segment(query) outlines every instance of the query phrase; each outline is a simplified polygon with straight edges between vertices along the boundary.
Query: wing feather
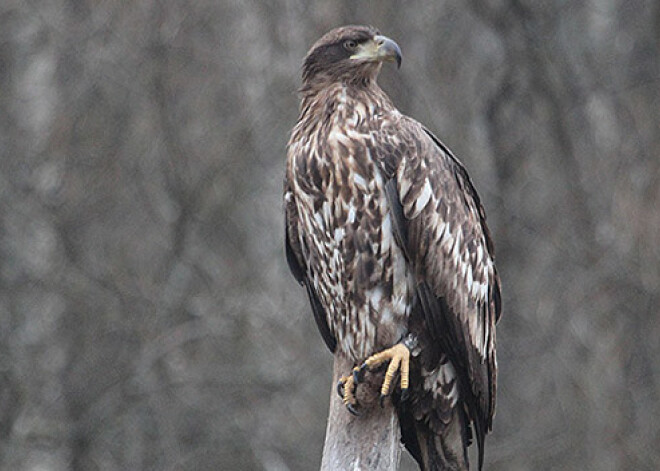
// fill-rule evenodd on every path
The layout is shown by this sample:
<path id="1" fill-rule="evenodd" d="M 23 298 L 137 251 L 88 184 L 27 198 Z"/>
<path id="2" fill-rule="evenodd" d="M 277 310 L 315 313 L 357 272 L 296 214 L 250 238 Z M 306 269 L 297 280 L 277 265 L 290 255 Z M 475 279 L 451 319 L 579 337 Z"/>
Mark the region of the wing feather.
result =
<path id="1" fill-rule="evenodd" d="M 479 448 L 480 469 L 483 461 L 483 444 L 485 435 L 491 428 L 494 411 L 496 375 L 495 326 L 501 311 L 499 278 L 494 263 L 493 243 L 485 220 L 485 212 L 465 168 L 435 136 L 411 119 L 403 118 L 398 124 L 397 133 L 408 136 L 408 146 L 386 189 L 394 224 L 396 238 L 409 262 L 414 268 L 418 283 L 417 292 L 431 337 L 448 356 L 455 365 L 469 414 L 474 425 Z"/>
<path id="2" fill-rule="evenodd" d="M 285 244 L 286 256 L 289 267 L 295 279 L 306 288 L 316 323 L 323 339 L 330 351 L 334 353 L 336 349 L 337 342 L 330 329 L 325 311 L 311 282 L 304 267 L 302 251 L 300 245 L 300 240 L 298 236 L 298 220 L 296 216 L 297 212 L 293 208 L 293 194 L 285 185 Z"/>

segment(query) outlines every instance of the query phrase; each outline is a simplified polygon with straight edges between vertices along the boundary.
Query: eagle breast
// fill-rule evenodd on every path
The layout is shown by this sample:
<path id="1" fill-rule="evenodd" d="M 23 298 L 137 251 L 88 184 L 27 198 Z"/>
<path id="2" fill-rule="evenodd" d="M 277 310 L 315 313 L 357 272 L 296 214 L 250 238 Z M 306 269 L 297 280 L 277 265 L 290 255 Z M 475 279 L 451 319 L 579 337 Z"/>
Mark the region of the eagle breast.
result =
<path id="1" fill-rule="evenodd" d="M 377 101 L 371 101 L 369 106 L 351 96 L 346 87 L 337 86 L 319 100 L 315 107 L 317 119 L 301 120 L 293 132 L 289 147 L 289 167 L 297 212 L 304 230 L 299 236 L 303 256 L 315 290 L 326 310 L 328 324 L 342 351 L 356 360 L 364 359 L 378 349 L 390 346 L 404 335 L 411 302 L 411 277 L 402 252 L 394 240 L 390 211 L 384 189 L 385 181 L 382 163 L 374 159 L 377 135 L 372 131 L 389 125 L 378 111 Z"/>

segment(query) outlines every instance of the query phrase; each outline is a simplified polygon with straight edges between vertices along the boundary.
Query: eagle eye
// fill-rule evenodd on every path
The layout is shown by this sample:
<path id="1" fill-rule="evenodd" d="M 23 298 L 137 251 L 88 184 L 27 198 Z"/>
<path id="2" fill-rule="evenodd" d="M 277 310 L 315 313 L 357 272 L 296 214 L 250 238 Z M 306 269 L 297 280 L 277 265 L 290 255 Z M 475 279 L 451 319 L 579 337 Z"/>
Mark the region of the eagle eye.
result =
<path id="1" fill-rule="evenodd" d="M 343 45 L 346 50 L 351 51 L 355 50 L 357 47 L 358 43 L 354 40 L 346 40 Z"/>

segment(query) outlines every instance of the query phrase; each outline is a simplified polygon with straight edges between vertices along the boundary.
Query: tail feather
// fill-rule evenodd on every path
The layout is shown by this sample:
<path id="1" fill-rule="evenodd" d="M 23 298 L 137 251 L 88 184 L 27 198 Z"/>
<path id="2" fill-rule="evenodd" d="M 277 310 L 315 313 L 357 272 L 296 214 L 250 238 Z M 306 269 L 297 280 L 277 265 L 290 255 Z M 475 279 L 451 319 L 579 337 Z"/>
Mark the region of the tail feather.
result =
<path id="1" fill-rule="evenodd" d="M 462 408 L 458 407 L 453 410 L 451 420 L 447 423 L 440 423 L 437 418 L 426 417 L 421 420 L 417 420 L 402 407 L 399 412 L 403 443 L 416 461 L 422 471 L 464 471 L 469 469 L 467 450 L 470 440 L 470 430 L 466 415 Z M 483 459 L 480 451 L 480 461 Z"/>

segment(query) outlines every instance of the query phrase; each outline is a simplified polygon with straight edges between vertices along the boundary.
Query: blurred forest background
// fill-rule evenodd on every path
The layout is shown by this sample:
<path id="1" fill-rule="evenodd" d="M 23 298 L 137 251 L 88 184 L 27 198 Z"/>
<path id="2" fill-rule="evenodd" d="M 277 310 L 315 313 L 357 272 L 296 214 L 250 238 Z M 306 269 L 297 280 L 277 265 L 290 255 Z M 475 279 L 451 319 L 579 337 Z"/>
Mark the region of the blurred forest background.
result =
<path id="1" fill-rule="evenodd" d="M 498 330 L 500 384 L 494 432 L 487 441 L 486 459 L 489 470 L 573 469 L 578 470 L 660 470 L 660 2 L 649 0 L 407 2 L 147 0 L 139 1 L 4 1 L 0 3 L 0 468 L 4 470 L 313 470 L 320 465 L 333 361 L 316 330 L 304 291 L 288 273 L 283 251 L 282 188 L 286 141 L 297 116 L 300 63 L 309 46 L 330 28 L 347 23 L 371 23 L 400 44 L 404 57 L 401 71 L 387 66 L 379 81 L 400 109 L 434 130 L 466 164 L 483 199 L 496 242 L 498 266 L 504 283 L 504 314 Z M 402 469 L 415 469 L 405 457 Z"/>

